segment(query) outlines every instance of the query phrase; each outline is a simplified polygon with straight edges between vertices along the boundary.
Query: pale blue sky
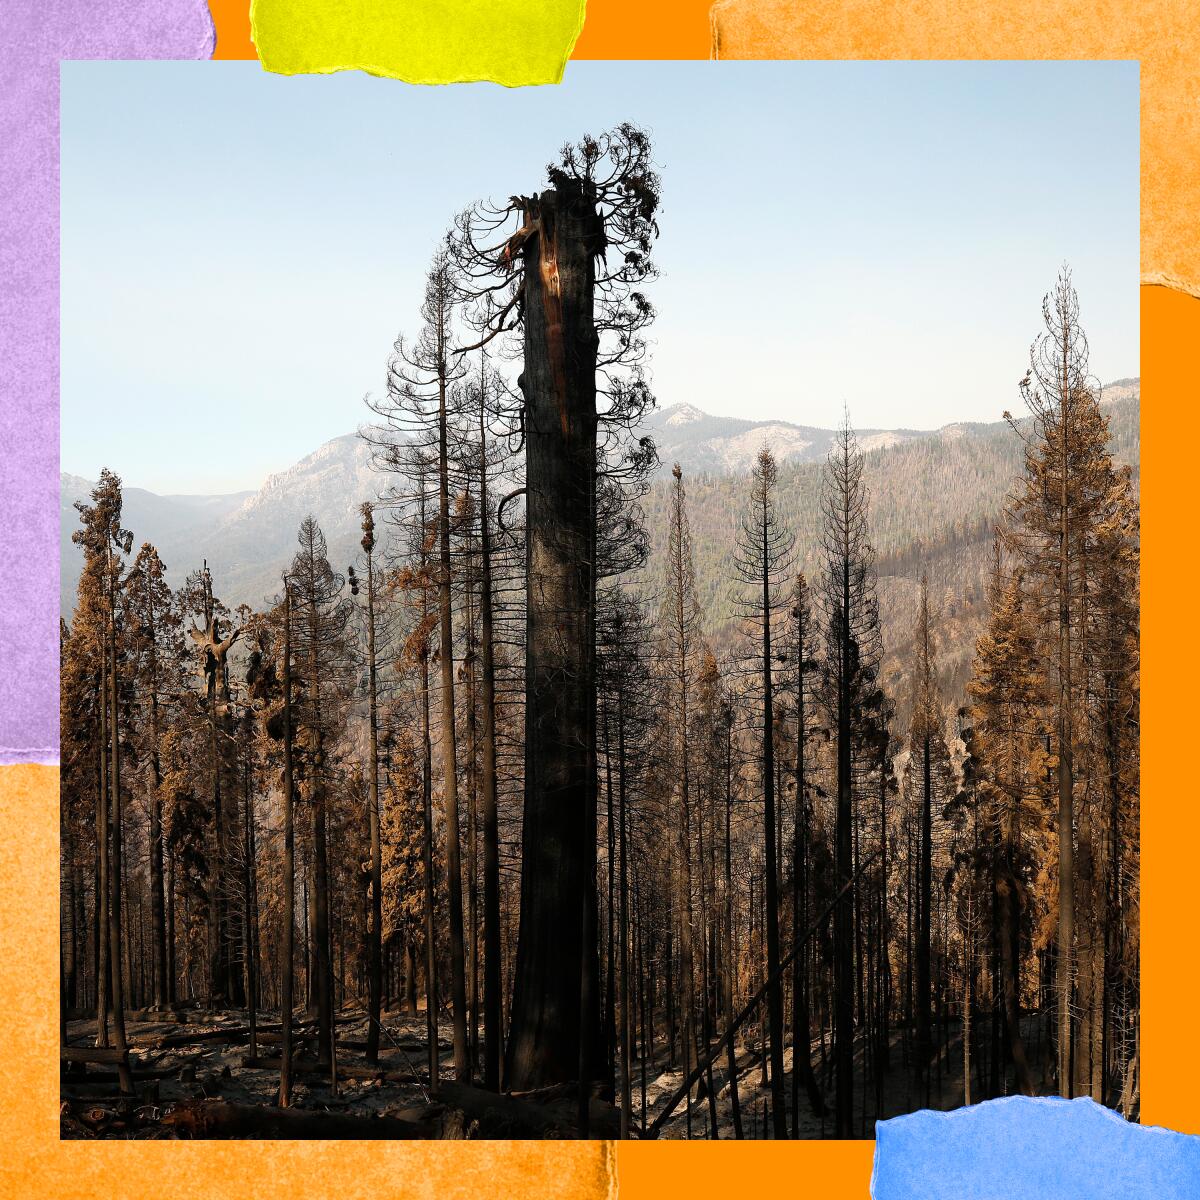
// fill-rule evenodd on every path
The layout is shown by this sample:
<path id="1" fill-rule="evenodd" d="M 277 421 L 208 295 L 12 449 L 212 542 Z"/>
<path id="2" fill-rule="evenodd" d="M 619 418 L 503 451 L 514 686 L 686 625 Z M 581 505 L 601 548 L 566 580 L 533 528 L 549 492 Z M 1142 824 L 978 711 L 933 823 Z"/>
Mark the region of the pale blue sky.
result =
<path id="1" fill-rule="evenodd" d="M 664 182 L 651 374 L 661 405 L 687 401 L 713 413 L 831 426 L 846 403 L 859 427 L 934 427 L 956 420 L 992 420 L 1017 403 L 1016 390 L 1046 291 L 1064 259 L 1073 265 L 1095 373 L 1104 380 L 1138 372 L 1138 71 L 1136 63 L 570 63 L 561 87 L 508 90 L 491 85 L 420 88 L 354 74 L 290 78 L 268 75 L 253 63 L 64 63 L 62 67 L 62 469 L 93 478 L 109 464 L 130 484 L 168 493 L 247 489 L 365 419 L 364 393 L 378 390 L 396 333 L 414 328 L 425 264 L 453 213 L 477 198 L 532 191 L 544 182 L 544 165 L 562 142 L 630 118 L 650 129 Z"/>

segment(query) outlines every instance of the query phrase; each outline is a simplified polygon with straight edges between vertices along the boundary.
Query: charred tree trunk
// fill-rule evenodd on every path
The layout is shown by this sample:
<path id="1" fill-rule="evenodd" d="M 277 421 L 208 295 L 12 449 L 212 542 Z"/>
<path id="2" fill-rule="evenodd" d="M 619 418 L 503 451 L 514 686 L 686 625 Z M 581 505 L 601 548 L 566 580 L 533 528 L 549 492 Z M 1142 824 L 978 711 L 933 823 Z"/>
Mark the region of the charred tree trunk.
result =
<path id="1" fill-rule="evenodd" d="M 596 977 L 598 946 L 580 943 L 580 928 L 595 928 L 586 911 L 595 906 L 595 845 L 585 845 L 596 806 L 594 616 L 595 612 L 596 362 L 598 339 L 594 321 L 594 258 L 602 247 L 603 227 L 593 199 L 578 181 L 565 180 L 560 188 L 526 200 L 526 222 L 537 229 L 523 244 L 525 345 L 521 387 L 524 398 L 527 482 L 527 622 L 525 792 L 520 923 L 507 1063 L 507 1086 L 522 1090 L 575 1079 L 584 1042 L 598 1048 L 601 1038 L 597 990 L 581 1005 L 581 980 Z"/>
<path id="2" fill-rule="evenodd" d="M 430 699 L 428 655 L 422 653 L 421 671 L 422 768 L 423 810 L 422 847 L 425 902 L 425 935 L 426 1027 L 430 1094 L 435 1097 L 439 1091 L 438 1004 L 435 895 L 436 891 L 433 840 L 432 785 L 432 752 L 430 726 Z"/>
<path id="3" fill-rule="evenodd" d="M 731 830 L 733 797 L 732 773 L 733 713 L 730 707 L 724 712 L 725 736 L 724 872 L 725 962 L 723 996 L 724 1019 L 728 1026 L 734 1019 L 734 978 L 737 960 L 735 936 L 732 869 Z M 727 1047 L 727 1060 L 732 1116 L 735 1139 L 742 1140 L 743 1133 L 734 1038 L 730 1038 Z"/>
<path id="4" fill-rule="evenodd" d="M 795 803 L 793 834 L 793 891 L 792 920 L 793 938 L 808 924 L 808 853 L 809 835 L 807 790 L 806 737 L 807 723 L 804 682 L 807 658 L 809 651 L 806 612 L 797 608 L 797 741 L 794 767 Z M 820 1119 L 826 1114 L 824 1102 L 811 1062 L 808 955 L 802 952 L 794 957 L 792 975 L 792 1028 L 793 1050 L 792 1101 L 792 1137 L 799 1137 L 799 1090 L 802 1083 L 814 1116 Z"/>
<path id="5" fill-rule="evenodd" d="M 921 743 L 922 785 L 918 891 L 918 933 L 916 951 L 916 1020 L 917 1068 L 924 1085 L 924 1100 L 927 1107 L 930 1099 L 929 1074 L 931 1047 L 931 972 L 932 832 L 932 802 L 931 737 L 927 730 Z"/>
<path id="6" fill-rule="evenodd" d="M 1019 1094 L 1034 1095 L 1034 1089 L 1020 1026 L 1020 962 L 1018 950 L 1020 915 L 1019 906 L 1020 902 L 1015 879 L 1006 872 L 999 879 L 996 894 L 1000 909 L 999 930 L 1004 1008 L 1010 1048 L 1016 1075 L 1016 1088 Z"/>
<path id="7" fill-rule="evenodd" d="M 619 925 L 621 1041 L 621 1089 L 620 1138 L 629 1139 L 632 1117 L 631 1047 L 633 1034 L 633 1016 L 631 1008 L 629 978 L 628 849 L 628 829 L 624 696 L 623 691 L 618 693 L 617 702 L 619 788 Z"/>
<path id="8" fill-rule="evenodd" d="M 782 982 L 779 971 L 778 859 L 776 817 L 773 684 L 772 676 L 770 558 L 764 516 L 762 550 L 762 639 L 764 842 L 765 872 L 765 916 L 768 978 L 771 982 L 767 992 L 770 1070 L 772 1134 L 776 1140 L 787 1139 L 787 1118 L 783 1077 L 783 1005 Z"/>
<path id="9" fill-rule="evenodd" d="M 850 554 L 848 546 L 844 554 L 838 622 L 839 673 L 837 695 L 837 793 L 835 831 L 835 867 L 839 896 L 834 912 L 835 1069 L 836 1091 L 835 1133 L 840 1139 L 852 1136 L 853 1114 L 854 992 L 853 891 L 849 884 L 853 877 L 851 828 L 853 816 L 852 791 L 851 716 L 850 678 L 852 651 L 850 629 Z"/>
<path id="10" fill-rule="evenodd" d="M 315 744 L 312 786 L 313 834 L 313 926 L 312 930 L 313 950 L 312 956 L 318 1024 L 318 1059 L 322 1067 L 334 1071 L 333 1022 L 333 966 L 331 958 L 331 932 L 330 928 L 327 787 L 323 766 L 324 744 L 320 686 L 319 623 L 315 599 L 310 593 L 308 605 L 310 659 L 308 687 L 311 703 Z"/>
<path id="11" fill-rule="evenodd" d="M 370 919 L 371 923 L 368 946 L 368 980 L 369 1002 L 366 1060 L 373 1064 L 378 1061 L 383 982 L 382 941 L 382 865 L 381 854 L 376 645 L 373 558 L 373 522 L 364 534 L 367 557 L 367 625 L 369 688 L 368 803 L 371 886 Z M 366 512 L 366 520 L 370 520 L 370 508 Z"/>
<path id="12" fill-rule="evenodd" d="M 495 720 L 496 707 L 493 608 L 492 555 L 488 489 L 485 414 L 481 395 L 480 424 L 481 480 L 480 485 L 480 605 L 482 740 L 481 765 L 481 815 L 483 850 L 483 927 L 484 971 L 483 986 L 484 1088 L 497 1092 L 500 1088 L 502 1055 L 501 1032 L 502 983 L 501 978 L 501 928 Z"/>
<path id="13" fill-rule="evenodd" d="M 108 783 L 106 758 L 107 744 L 107 647 L 103 651 L 103 666 L 98 675 L 99 742 L 97 756 L 97 792 L 96 825 L 97 858 L 95 890 L 96 1000 L 97 1018 L 96 1045 L 101 1048 L 109 1045 L 108 1021 L 109 1003 L 109 942 L 108 937 L 109 847 Z"/>
<path id="14" fill-rule="evenodd" d="M 174 1006 L 177 1000 L 176 973 L 175 926 L 175 854 L 169 843 L 166 848 L 165 916 L 166 974 L 166 1001 L 169 1006 Z"/>
<path id="15" fill-rule="evenodd" d="M 149 864 L 152 949 L 153 1007 L 160 1009 L 168 1005 L 166 931 L 164 898 L 161 769 L 159 753 L 160 733 L 158 698 L 158 666 L 153 601 L 149 605 L 149 621 L 150 761 L 151 771 L 149 805 Z"/>
<path id="16" fill-rule="evenodd" d="M 77 1008 L 77 992 L 80 926 L 77 920 L 77 889 L 75 856 L 71 821 L 69 815 L 64 814 L 65 818 L 62 823 L 63 867 L 62 879 L 66 912 L 66 931 L 60 930 L 60 948 L 65 941 L 65 947 L 62 951 L 61 970 L 62 1004 L 64 1012 Z"/>
<path id="17" fill-rule="evenodd" d="M 249 1031 L 249 1059 L 257 1059 L 257 1009 L 259 988 L 256 973 L 255 923 L 253 917 L 257 906 L 255 868 L 255 845 L 252 780 L 253 776 L 253 761 L 248 747 L 243 769 L 245 773 L 243 846 L 244 862 L 243 886 L 244 902 L 243 927 L 243 972 Z"/>
<path id="18" fill-rule="evenodd" d="M 122 900 L 122 822 L 121 761 L 119 727 L 119 693 L 116 634 L 116 602 L 112 567 L 109 569 L 109 626 L 108 631 L 109 687 L 110 788 L 111 852 L 109 866 L 109 957 L 114 1047 L 122 1053 L 128 1050 L 124 1017 L 121 920 Z M 124 1059 L 118 1069 L 122 1092 L 132 1093 L 133 1089 L 128 1060 Z"/>
<path id="19" fill-rule="evenodd" d="M 449 495 L 449 459 L 447 413 L 447 378 L 444 344 L 439 349 L 438 394 L 438 467 L 439 471 L 438 574 L 439 644 L 443 802 L 446 825 L 446 859 L 451 968 L 451 996 L 453 1011 L 453 1048 L 456 1080 L 467 1083 L 470 1076 L 466 997 L 464 923 L 460 847 L 453 644 Z M 445 327 L 439 324 L 439 337 L 444 342 Z"/>
<path id="20" fill-rule="evenodd" d="M 1058 1087 L 1065 1098 L 1073 1096 L 1071 1075 L 1072 1045 L 1071 1001 L 1074 982 L 1074 826 L 1073 793 L 1074 786 L 1072 706 L 1073 702 L 1072 621 L 1072 570 L 1069 477 L 1069 438 L 1072 428 L 1070 342 L 1064 322 L 1061 371 L 1061 407 L 1059 413 L 1059 523 L 1057 552 L 1058 658 L 1057 737 L 1057 827 L 1059 847 L 1058 883 L 1059 887 L 1057 991 Z"/>
<path id="21" fill-rule="evenodd" d="M 291 1096 L 291 1064 L 293 1049 L 292 1023 L 293 1019 L 293 980 L 295 909 L 294 793 L 293 772 L 293 731 L 291 707 L 291 611 L 290 582 L 285 577 L 283 670 L 282 675 L 284 731 L 283 828 L 283 924 L 280 948 L 280 974 L 282 1034 L 280 1080 L 278 1100 L 281 1108 L 289 1107 Z"/>
<path id="22" fill-rule="evenodd" d="M 405 1011 L 409 1016 L 416 1016 L 418 1011 L 417 992 L 417 956 L 411 939 L 406 938 L 403 947 L 403 991 Z"/>

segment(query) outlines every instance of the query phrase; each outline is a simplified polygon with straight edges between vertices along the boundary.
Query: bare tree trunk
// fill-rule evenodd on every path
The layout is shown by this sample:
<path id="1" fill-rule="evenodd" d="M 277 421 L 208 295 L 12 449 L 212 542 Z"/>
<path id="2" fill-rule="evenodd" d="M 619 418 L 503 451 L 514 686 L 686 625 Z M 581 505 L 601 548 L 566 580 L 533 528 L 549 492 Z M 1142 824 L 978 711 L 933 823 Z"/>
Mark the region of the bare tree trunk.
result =
<path id="1" fill-rule="evenodd" d="M 821 1120 L 825 1115 L 825 1103 L 812 1066 L 810 1037 L 811 1019 L 809 1001 L 808 955 L 800 954 L 793 961 L 793 1137 L 799 1137 L 798 1124 L 799 1086 L 803 1084 L 813 1115 Z M 807 801 L 802 798 L 805 775 L 803 738 L 797 748 L 797 793 L 793 856 L 794 887 L 793 904 L 793 936 L 808 925 L 808 824 Z M 803 720 L 803 705 L 801 701 L 801 716 Z"/>
<path id="2" fill-rule="evenodd" d="M 404 953 L 403 966 L 404 977 L 403 982 L 403 990 L 405 1010 L 410 1016 L 414 1016 L 418 1013 L 417 990 L 417 957 L 411 939 L 405 938 L 403 949 Z"/>
<path id="3" fill-rule="evenodd" d="M 888 907 L 888 874 L 889 870 L 887 816 L 889 738 L 885 724 L 881 733 L 879 811 L 880 869 L 880 888 L 878 909 L 879 931 L 879 1027 L 877 1039 L 878 1051 L 877 1069 L 880 1078 L 876 1088 L 881 1111 L 883 1089 L 882 1078 L 890 1066 L 890 1010 L 891 988 L 890 934 Z"/>
<path id="4" fill-rule="evenodd" d="M 439 559 L 438 588 L 439 620 L 439 659 L 441 690 L 441 734 L 443 805 L 446 823 L 446 857 L 451 969 L 451 996 L 453 1011 L 453 1047 L 456 1081 L 467 1082 L 470 1074 L 466 1004 L 465 957 L 456 742 L 452 610 L 452 585 L 450 547 L 446 372 L 444 366 L 439 372 L 439 520 L 438 527 Z M 440 328 L 439 336 L 444 338 L 445 330 Z M 444 348 L 440 359 L 444 365 Z"/>
<path id="5" fill-rule="evenodd" d="M 931 1014 L 931 974 L 930 951 L 932 915 L 932 805 L 931 738 L 927 729 L 921 747 L 922 782 L 918 893 L 919 915 L 916 954 L 916 1018 L 917 1068 L 924 1085 L 924 1097 L 926 1108 L 930 1102 Z"/>
<path id="6" fill-rule="evenodd" d="M 1098 969 L 1099 952 L 1096 871 L 1091 810 L 1086 798 L 1080 806 L 1078 853 L 1076 857 L 1076 899 L 1079 910 L 1077 926 L 1077 956 L 1079 1031 L 1073 1056 L 1074 1070 L 1073 1095 L 1089 1095 L 1098 1102 L 1103 1102 L 1097 1051 L 1103 984 L 1102 968 Z"/>
<path id="7" fill-rule="evenodd" d="M 244 984 L 249 1032 L 248 1055 L 251 1060 L 257 1059 L 257 1020 L 258 982 L 256 978 L 254 923 L 252 916 L 256 908 L 255 879 L 255 847 L 252 779 L 253 765 L 248 752 L 244 766 L 246 782 L 244 797 L 244 874 L 243 961 Z"/>
<path id="8" fill-rule="evenodd" d="M 723 1002 L 726 1025 L 731 1024 L 734 1019 L 734 977 L 737 959 L 734 918 L 731 847 L 732 781 L 732 733 L 733 717 L 732 708 L 726 711 L 724 835 L 725 944 L 726 952 Z M 739 1094 L 735 1039 L 731 1037 L 727 1044 L 727 1059 L 734 1138 L 741 1141 L 744 1135 Z"/>
<path id="9" fill-rule="evenodd" d="M 154 645 L 154 630 L 152 624 L 150 636 L 151 646 L 151 750 L 150 754 L 151 780 L 149 803 L 149 863 L 153 966 L 153 1006 L 160 1010 L 168 1005 L 166 935 L 163 866 L 162 801 L 160 792 L 161 774 L 159 751 L 159 721 L 157 689 L 158 685 Z"/>
<path id="10" fill-rule="evenodd" d="M 1069 441 L 1072 385 L 1069 358 L 1069 337 L 1063 323 L 1060 425 L 1058 583 L 1058 662 L 1059 688 L 1057 721 L 1058 743 L 1057 761 L 1059 868 L 1058 968 L 1057 972 L 1058 1086 L 1063 1096 L 1072 1097 L 1071 1062 L 1072 1050 L 1071 1000 L 1074 981 L 1074 863 L 1072 678 L 1071 613 L 1071 569 L 1068 474 L 1069 466 Z"/>
<path id="11" fill-rule="evenodd" d="M 616 821 L 612 764 L 613 750 L 611 742 L 609 706 L 606 702 L 603 716 L 605 773 L 606 812 L 607 870 L 605 945 L 605 979 L 603 1012 L 607 1078 L 615 1087 L 615 1060 L 617 1052 L 616 995 L 615 967 L 616 961 L 615 909 L 616 865 Z"/>
<path id="12" fill-rule="evenodd" d="M 423 653 L 421 660 L 421 677 L 423 816 L 422 846 L 425 900 L 425 928 L 426 1026 L 428 1066 L 431 1096 L 436 1096 L 439 1090 L 438 999 L 436 944 L 435 884 L 434 869 L 432 795 L 432 759 L 428 657 Z"/>
<path id="13" fill-rule="evenodd" d="M 293 1041 L 293 979 L 295 908 L 294 793 L 293 770 L 293 731 L 291 707 L 291 583 L 285 576 L 283 669 L 284 759 L 283 804 L 283 924 L 280 949 L 281 1020 L 282 1028 L 281 1059 L 278 1103 L 283 1109 L 291 1103 L 291 1088 Z"/>
<path id="14" fill-rule="evenodd" d="M 629 981 L 628 849 L 628 829 L 624 695 L 622 689 L 617 698 L 619 793 L 619 921 L 621 1044 L 621 1097 L 620 1136 L 623 1141 L 629 1139 L 632 1119 L 631 1047 L 633 1034 Z"/>
<path id="15" fill-rule="evenodd" d="M 679 769 L 679 802 L 676 832 L 679 928 L 679 987 L 681 1027 L 683 1046 L 682 1062 L 685 1072 L 690 1072 L 697 1060 L 696 1049 L 692 886 L 690 832 L 691 825 L 688 764 L 689 760 L 687 733 L 688 709 L 686 686 L 678 700 L 680 707 L 678 718 L 681 730 Z"/>
<path id="16" fill-rule="evenodd" d="M 483 931 L 484 953 L 483 1006 L 484 1055 L 483 1082 L 486 1089 L 496 1091 L 500 1088 L 502 1056 L 501 1033 L 502 986 L 501 977 L 501 929 L 497 795 L 496 785 L 495 682 L 492 563 L 484 402 L 481 395 L 479 426 L 481 463 L 480 502 L 480 601 L 482 740 L 481 764 L 483 861 Z"/>
<path id="17" fill-rule="evenodd" d="M 98 675 L 97 696 L 99 715 L 99 739 L 97 765 L 97 798 L 96 821 L 97 863 L 95 886 L 96 969 L 97 1047 L 109 1046 L 108 1012 L 109 1000 L 110 945 L 108 936 L 109 878 L 109 817 L 107 760 L 108 734 L 108 663 L 107 640 L 106 636 L 102 646 L 103 663 Z"/>
<path id="18" fill-rule="evenodd" d="M 210 683 L 208 703 L 211 767 L 211 788 L 214 842 L 213 847 L 212 881 L 210 891 L 210 948 L 209 981 L 210 1002 L 216 1005 L 228 1002 L 230 990 L 228 983 L 229 954 L 226 943 L 227 927 L 225 896 L 225 821 L 221 780 L 222 748 L 219 742 L 217 705 L 215 686 Z"/>
<path id="19" fill-rule="evenodd" d="M 1009 1045 L 1016 1074 L 1016 1090 L 1022 1095 L 1034 1095 L 1034 1089 L 1020 1027 L 1020 958 L 1017 952 L 1020 933 L 1019 900 L 1015 880 L 1006 873 L 1001 878 L 998 893 L 1000 908 L 1000 927 L 999 934 L 1004 1007 L 1009 1036 Z"/>
<path id="20" fill-rule="evenodd" d="M 108 633 L 110 710 L 109 714 L 111 825 L 111 856 L 109 866 L 109 952 L 114 1044 L 117 1051 L 127 1052 L 123 994 L 121 921 L 122 881 L 122 824 L 121 761 L 119 730 L 119 699 L 116 639 L 116 606 L 112 569 L 110 565 L 109 578 L 109 626 Z M 123 1061 L 118 1067 L 121 1090 L 130 1094 L 134 1090 L 127 1060 Z"/>
<path id="21" fill-rule="evenodd" d="M 327 784 L 323 767 L 318 764 L 313 772 L 312 786 L 313 832 L 312 953 L 318 1028 L 318 1062 L 332 1074 L 335 1073 L 334 1038 L 333 966 L 331 952 L 327 799 Z M 324 742 L 321 704 L 319 646 L 319 623 L 315 597 L 310 593 L 307 599 L 309 630 L 309 677 L 307 684 L 312 710 L 316 744 L 315 758 L 323 757 Z"/>
<path id="22" fill-rule="evenodd" d="M 782 1140 L 787 1138 L 787 1117 L 783 1078 L 783 1008 L 782 981 L 779 974 L 778 853 L 776 842 L 774 722 L 771 632 L 770 557 L 764 511 L 762 539 L 762 677 L 763 699 L 763 773 L 764 799 L 765 912 L 768 979 L 772 981 L 767 992 L 769 1036 L 772 1132 L 775 1139 Z"/>
<path id="23" fill-rule="evenodd" d="M 368 945 L 368 980 L 369 1002 L 366 1059 L 371 1065 L 378 1061 L 383 982 L 382 957 L 382 865 L 381 857 L 376 641 L 372 540 L 372 548 L 367 549 L 367 626 L 369 683 L 368 806 L 371 881 L 370 930 Z"/>
<path id="24" fill-rule="evenodd" d="M 165 917 L 165 946 L 166 950 L 165 971 L 165 993 L 167 1005 L 173 1007 L 177 1000 L 175 932 L 175 855 L 169 844 L 166 848 Z"/>
<path id="25" fill-rule="evenodd" d="M 69 813 L 64 813 L 62 824 L 62 883 L 64 894 L 60 903 L 60 955 L 62 1002 L 63 1012 L 77 1007 L 78 949 L 79 928 L 77 922 L 77 890 L 74 841 Z M 62 909 L 65 905 L 66 931 L 61 929 Z M 65 951 L 61 948 L 65 940 Z"/>
<path id="26" fill-rule="evenodd" d="M 834 1024 L 835 1028 L 836 1136 L 843 1139 L 852 1136 L 854 1079 L 853 1074 L 854 1037 L 853 896 L 849 883 L 853 878 L 851 828 L 853 814 L 852 789 L 850 674 L 851 651 L 849 626 L 850 608 L 850 554 L 847 546 L 843 561 L 838 647 L 840 657 L 837 702 L 837 797 L 835 831 L 835 863 L 839 897 L 834 912 L 835 1001 Z"/>
<path id="27" fill-rule="evenodd" d="M 971 1084 L 970 1071 L 971 1067 L 970 1050 L 971 1024 L 971 981 L 973 966 L 973 949 L 969 944 L 964 953 L 964 962 L 962 997 L 962 1041 L 963 1063 L 963 1103 L 968 1107 L 971 1103 Z"/>
<path id="28" fill-rule="evenodd" d="M 480 954 L 479 935 L 479 790 L 477 716 L 477 699 L 474 645 L 472 641 L 468 655 L 467 674 L 470 719 L 468 757 L 470 776 L 467 822 L 467 842 L 468 848 L 467 919 L 469 954 L 469 1051 L 470 1081 L 474 1081 L 479 1068 L 479 1004 L 480 998 L 479 965 Z M 473 630 L 473 620 L 468 596 L 468 627 Z"/>
<path id="29" fill-rule="evenodd" d="M 520 924 L 507 1061 L 507 1086 L 520 1090 L 576 1078 L 583 1044 L 600 1045 L 600 1023 L 596 990 L 581 1013 L 580 981 L 597 974 L 597 945 L 578 940 L 586 909 L 595 905 L 595 846 L 584 844 L 595 815 L 595 653 L 596 333 L 593 311 L 594 261 L 604 229 L 593 203 L 579 184 L 568 181 L 527 201 L 527 223 L 536 218 L 539 232 L 523 245 L 525 346 L 521 384 L 525 405 L 527 496 L 527 557 L 525 794 Z"/>

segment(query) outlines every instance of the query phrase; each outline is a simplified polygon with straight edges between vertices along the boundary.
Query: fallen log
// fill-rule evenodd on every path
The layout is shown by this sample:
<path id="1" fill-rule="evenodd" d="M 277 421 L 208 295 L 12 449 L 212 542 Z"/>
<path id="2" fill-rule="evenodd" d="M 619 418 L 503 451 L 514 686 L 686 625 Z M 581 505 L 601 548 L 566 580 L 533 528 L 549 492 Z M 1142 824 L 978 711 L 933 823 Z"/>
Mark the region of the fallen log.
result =
<path id="1" fill-rule="evenodd" d="M 183 1033 L 166 1034 L 140 1042 L 136 1048 L 162 1050 L 212 1042 L 226 1042 L 232 1045 L 249 1041 L 249 1030 L 245 1027 L 229 1027 L 220 1029 Z"/>
<path id="2" fill-rule="evenodd" d="M 73 1085 L 83 1084 L 92 1085 L 111 1085 L 120 1081 L 120 1073 L 113 1071 L 95 1071 L 84 1074 L 67 1076 L 68 1081 Z M 133 1081 L 149 1081 L 170 1078 L 178 1074 L 178 1068 L 169 1068 L 154 1067 L 142 1069 L 135 1068 L 130 1070 L 130 1076 Z"/>
<path id="3" fill-rule="evenodd" d="M 405 1140 L 458 1139 L 463 1137 L 461 1117 L 442 1109 L 416 1120 L 392 1116 L 372 1116 L 328 1113 L 300 1109 L 236 1104 L 225 1101 L 181 1101 L 162 1117 L 162 1124 L 181 1136 L 204 1139 L 373 1140 Z"/>
<path id="4" fill-rule="evenodd" d="M 339 1061 L 336 1066 L 338 1079 L 378 1079 L 384 1082 L 403 1084 L 419 1083 L 423 1086 L 427 1081 L 427 1076 L 411 1071 L 390 1070 L 387 1065 L 373 1066 Z M 292 1073 L 329 1075 L 330 1067 L 311 1060 L 293 1060 Z M 261 1069 L 278 1070 L 281 1065 L 281 1055 L 259 1056 L 255 1060 L 243 1059 L 243 1066 Z"/>
<path id="5" fill-rule="evenodd" d="M 128 1051 L 110 1047 L 63 1046 L 60 1051 L 60 1061 L 70 1063 L 118 1065 L 128 1065 Z"/>

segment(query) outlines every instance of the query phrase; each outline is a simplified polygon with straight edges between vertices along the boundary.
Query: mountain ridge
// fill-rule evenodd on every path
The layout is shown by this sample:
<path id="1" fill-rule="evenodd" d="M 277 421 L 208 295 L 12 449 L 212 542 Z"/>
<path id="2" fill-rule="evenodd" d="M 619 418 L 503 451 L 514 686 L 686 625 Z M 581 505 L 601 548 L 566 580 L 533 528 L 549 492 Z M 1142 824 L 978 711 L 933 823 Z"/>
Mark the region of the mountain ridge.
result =
<path id="1" fill-rule="evenodd" d="M 126 487 L 123 523 L 134 532 L 135 546 L 149 540 L 157 546 L 175 587 L 205 559 L 213 571 L 218 592 L 229 604 L 261 605 L 278 590 L 278 574 L 294 552 L 296 530 L 304 516 L 313 513 L 325 530 L 334 567 L 343 567 L 357 553 L 359 508 L 364 499 L 377 498 L 385 480 L 371 467 L 372 449 L 356 432 L 331 439 L 285 469 L 270 474 L 259 489 L 209 495 L 160 495 L 138 487 Z M 824 459 L 835 431 L 783 421 L 714 416 L 685 401 L 649 414 L 640 431 L 655 437 L 661 461 L 658 490 L 674 462 L 679 461 L 690 480 L 725 480 L 749 469 L 762 446 L 769 444 L 781 467 L 781 481 L 792 478 L 792 472 Z M 935 430 L 867 429 L 856 432 L 867 458 L 910 455 L 921 446 L 942 446 L 966 459 L 973 454 L 994 457 L 991 444 L 1007 430 L 1002 422 L 955 422 Z M 87 501 L 93 483 L 65 471 L 60 476 L 61 600 L 64 616 L 72 610 L 81 561 L 70 535 L 79 524 L 73 501 Z M 1122 408 L 1137 405 L 1141 387 L 1137 379 L 1120 379 L 1104 387 L 1106 404 L 1122 414 L 1123 439 L 1127 443 L 1137 415 Z M 648 508 L 652 525 L 656 518 L 653 492 Z"/>

